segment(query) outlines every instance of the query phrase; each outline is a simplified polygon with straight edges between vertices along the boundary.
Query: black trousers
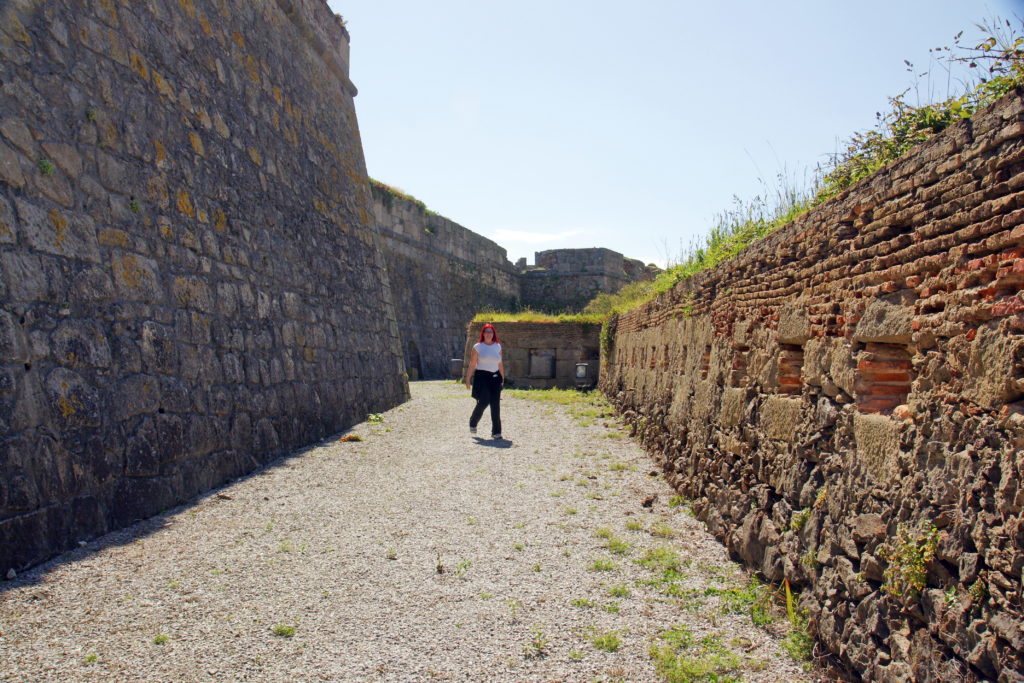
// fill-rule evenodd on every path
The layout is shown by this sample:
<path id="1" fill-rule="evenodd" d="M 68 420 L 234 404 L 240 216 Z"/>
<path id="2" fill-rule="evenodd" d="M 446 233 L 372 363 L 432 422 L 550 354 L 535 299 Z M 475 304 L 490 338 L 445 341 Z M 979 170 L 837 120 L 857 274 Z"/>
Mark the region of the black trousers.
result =
<path id="1" fill-rule="evenodd" d="M 503 379 L 500 373 L 476 370 L 472 380 L 472 395 L 477 402 L 470 417 L 469 427 L 476 428 L 482 417 L 484 411 L 489 405 L 492 427 L 492 434 L 501 434 L 500 397 Z"/>

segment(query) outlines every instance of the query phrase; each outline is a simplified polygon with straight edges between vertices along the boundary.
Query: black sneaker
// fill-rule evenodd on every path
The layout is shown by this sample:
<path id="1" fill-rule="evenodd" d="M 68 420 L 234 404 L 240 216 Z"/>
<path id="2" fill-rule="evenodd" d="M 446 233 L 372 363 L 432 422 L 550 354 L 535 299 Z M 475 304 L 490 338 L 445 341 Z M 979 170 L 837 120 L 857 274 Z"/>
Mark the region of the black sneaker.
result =
<path id="1" fill-rule="evenodd" d="M 470 426 L 469 431 L 471 435 L 475 435 L 477 432 L 477 428 L 475 427 Z"/>
<path id="2" fill-rule="evenodd" d="M 499 433 L 497 434 L 492 434 L 492 440 L 503 440 L 503 436 Z"/>

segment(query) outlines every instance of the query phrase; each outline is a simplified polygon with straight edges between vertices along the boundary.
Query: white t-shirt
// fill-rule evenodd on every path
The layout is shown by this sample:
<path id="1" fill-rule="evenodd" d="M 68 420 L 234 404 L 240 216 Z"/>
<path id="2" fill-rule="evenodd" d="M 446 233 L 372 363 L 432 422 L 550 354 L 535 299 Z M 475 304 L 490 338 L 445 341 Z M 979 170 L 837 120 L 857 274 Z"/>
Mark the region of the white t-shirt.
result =
<path id="1" fill-rule="evenodd" d="M 477 370 L 488 372 L 498 372 L 501 360 L 501 347 L 500 343 L 487 344 L 483 342 L 478 342 L 473 347 L 478 355 Z"/>

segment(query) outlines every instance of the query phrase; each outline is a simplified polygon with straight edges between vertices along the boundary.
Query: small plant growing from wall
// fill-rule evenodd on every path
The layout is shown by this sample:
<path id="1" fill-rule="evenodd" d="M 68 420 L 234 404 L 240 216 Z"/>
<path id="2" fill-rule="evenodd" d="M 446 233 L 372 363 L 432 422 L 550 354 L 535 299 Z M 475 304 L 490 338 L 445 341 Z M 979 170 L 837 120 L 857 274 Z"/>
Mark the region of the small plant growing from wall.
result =
<path id="1" fill-rule="evenodd" d="M 879 551 L 879 556 L 889 564 L 883 572 L 884 580 L 882 590 L 892 596 L 910 602 L 917 600 L 927 584 L 927 565 L 934 559 L 938 541 L 938 529 L 932 524 L 920 531 L 913 533 L 901 524 L 896 538 L 883 545 Z"/>
<path id="2" fill-rule="evenodd" d="M 38 168 L 40 172 L 43 176 L 49 176 L 53 174 L 55 170 L 55 166 L 53 162 L 47 159 L 39 159 L 37 163 Z"/>

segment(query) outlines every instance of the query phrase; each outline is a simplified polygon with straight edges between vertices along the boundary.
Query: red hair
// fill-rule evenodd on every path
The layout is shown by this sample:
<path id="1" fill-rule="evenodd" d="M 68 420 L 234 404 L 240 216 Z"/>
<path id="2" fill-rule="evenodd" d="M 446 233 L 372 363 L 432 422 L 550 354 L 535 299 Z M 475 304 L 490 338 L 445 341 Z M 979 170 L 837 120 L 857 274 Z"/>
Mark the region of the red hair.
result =
<path id="1" fill-rule="evenodd" d="M 479 342 L 484 342 L 484 331 L 488 329 L 488 328 L 492 330 L 493 334 L 493 343 L 500 343 L 499 341 L 498 334 L 494 325 L 490 323 L 485 323 L 481 329 L 480 333 Z"/>

